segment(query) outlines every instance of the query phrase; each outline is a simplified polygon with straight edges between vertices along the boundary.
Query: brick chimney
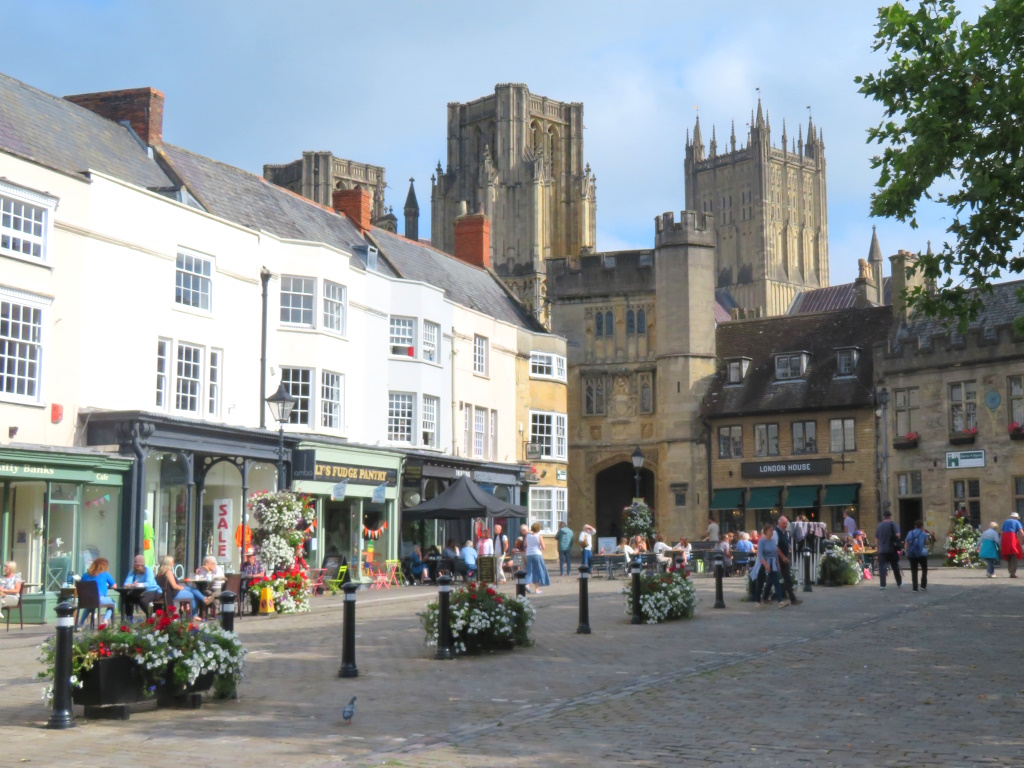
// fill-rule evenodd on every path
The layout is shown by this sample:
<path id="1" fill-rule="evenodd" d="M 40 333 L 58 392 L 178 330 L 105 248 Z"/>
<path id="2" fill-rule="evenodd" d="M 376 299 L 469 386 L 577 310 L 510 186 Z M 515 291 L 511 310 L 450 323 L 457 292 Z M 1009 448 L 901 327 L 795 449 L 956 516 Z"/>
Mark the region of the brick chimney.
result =
<path id="1" fill-rule="evenodd" d="M 162 92 L 147 87 L 143 88 L 64 96 L 65 99 L 117 123 L 126 121 L 146 145 L 156 145 L 162 143 L 162 121 L 165 96 Z"/>
<path id="2" fill-rule="evenodd" d="M 372 199 L 368 190 L 357 187 L 350 190 L 334 190 L 332 197 L 332 206 L 335 211 L 343 214 L 352 221 L 362 234 L 367 232 L 371 227 Z"/>
<path id="3" fill-rule="evenodd" d="M 490 222 L 484 213 L 478 213 L 461 216 L 455 220 L 455 257 L 470 264 L 490 269 L 491 264 L 490 241 Z"/>

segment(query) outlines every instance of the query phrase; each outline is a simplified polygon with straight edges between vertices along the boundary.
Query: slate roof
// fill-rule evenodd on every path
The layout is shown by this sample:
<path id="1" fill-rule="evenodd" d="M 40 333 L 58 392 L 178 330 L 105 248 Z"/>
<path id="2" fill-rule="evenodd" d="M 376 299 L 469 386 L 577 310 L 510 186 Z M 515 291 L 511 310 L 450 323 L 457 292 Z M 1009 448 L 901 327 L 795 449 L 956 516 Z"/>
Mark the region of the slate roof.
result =
<path id="1" fill-rule="evenodd" d="M 801 292 L 796 296 L 787 312 L 788 315 L 810 314 L 854 308 L 856 299 L 855 283 L 850 282 Z M 891 305 L 891 277 L 883 277 L 883 304 Z"/>
<path id="2" fill-rule="evenodd" d="M 1013 323 L 1016 318 L 1024 315 L 1024 305 L 1017 296 L 1017 291 L 1024 286 L 1024 279 L 991 285 L 992 292 L 984 296 L 984 307 L 977 318 L 969 326 L 969 330 L 981 330 L 989 332 L 996 327 Z M 944 328 L 939 320 L 922 316 L 915 313 L 898 333 L 898 338 L 902 340 L 915 337 L 929 338 L 934 335 L 949 335 L 949 329 Z M 961 336 L 954 331 L 953 336 Z"/>
<path id="3" fill-rule="evenodd" d="M 892 316 L 891 307 L 884 306 L 816 314 L 733 321 L 719 326 L 716 330 L 719 370 L 708 392 L 705 411 L 711 417 L 765 413 L 777 413 L 865 406 L 872 404 L 872 345 L 886 339 Z M 779 381 L 775 379 L 774 358 L 776 354 L 802 351 L 810 352 L 806 375 L 803 379 Z M 854 376 L 837 377 L 837 348 L 841 347 L 858 347 L 861 352 Z M 741 357 L 752 359 L 742 384 L 727 385 L 726 361 Z"/>
<path id="4" fill-rule="evenodd" d="M 380 251 L 397 270 L 400 277 L 420 281 L 441 288 L 451 301 L 531 331 L 545 332 L 544 328 L 520 303 L 510 296 L 497 277 L 488 271 L 462 261 L 446 253 L 374 226 L 370 232 Z"/>
<path id="5" fill-rule="evenodd" d="M 84 108 L 58 97 L 42 92 L 0 72 L 0 148 L 4 151 L 62 172 L 78 174 L 94 170 L 145 188 L 154 189 L 173 187 L 174 183 L 127 128 L 97 115 Z"/>
<path id="6" fill-rule="evenodd" d="M 322 243 L 348 251 L 367 243 L 350 219 L 253 174 L 171 145 L 163 144 L 162 149 L 172 168 L 209 213 L 250 228 L 263 230 L 283 238 Z M 378 263 L 380 272 L 392 274 L 386 265 Z"/>

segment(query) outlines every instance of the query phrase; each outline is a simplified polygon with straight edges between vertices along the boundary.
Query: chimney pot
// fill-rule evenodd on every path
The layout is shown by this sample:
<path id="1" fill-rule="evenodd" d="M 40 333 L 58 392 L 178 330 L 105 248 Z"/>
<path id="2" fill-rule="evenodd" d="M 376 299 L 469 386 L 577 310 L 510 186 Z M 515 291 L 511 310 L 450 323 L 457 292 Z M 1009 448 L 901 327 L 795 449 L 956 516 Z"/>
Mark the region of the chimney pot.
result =
<path id="1" fill-rule="evenodd" d="M 162 140 L 162 120 L 165 97 L 163 93 L 151 87 L 65 96 L 65 99 L 114 122 L 127 122 L 144 143 L 149 146 L 161 144 Z"/>
<path id="2" fill-rule="evenodd" d="M 490 269 L 491 264 L 490 241 L 490 222 L 486 216 L 478 213 L 459 217 L 455 222 L 455 257 L 470 264 Z"/>
<path id="3" fill-rule="evenodd" d="M 335 211 L 344 215 L 351 220 L 359 230 L 361 234 L 366 232 L 370 229 L 372 212 L 372 200 L 369 191 L 358 187 L 350 190 L 335 190 L 332 195 L 332 206 Z"/>

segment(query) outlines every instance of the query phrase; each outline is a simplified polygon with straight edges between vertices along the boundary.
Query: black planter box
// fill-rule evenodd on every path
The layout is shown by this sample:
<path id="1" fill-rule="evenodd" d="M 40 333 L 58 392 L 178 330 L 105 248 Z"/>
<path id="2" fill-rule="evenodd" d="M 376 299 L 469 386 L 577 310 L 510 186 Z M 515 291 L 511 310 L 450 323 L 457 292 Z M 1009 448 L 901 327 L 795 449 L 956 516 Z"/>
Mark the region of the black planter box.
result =
<path id="1" fill-rule="evenodd" d="M 72 687 L 72 702 L 84 706 L 86 719 L 112 719 L 125 720 L 129 719 L 129 705 L 142 701 L 145 697 L 145 684 L 141 669 L 132 658 L 119 656 L 97 659 L 93 667 L 82 675 L 82 688 Z"/>
<path id="2" fill-rule="evenodd" d="M 164 683 L 157 685 L 156 695 L 158 707 L 168 707 L 190 709 L 200 709 L 203 692 L 207 691 L 212 687 L 214 679 L 214 672 L 201 674 L 191 686 L 181 686 L 173 682 L 173 664 L 168 669 Z"/>
<path id="3" fill-rule="evenodd" d="M 893 443 L 893 448 L 896 450 L 904 450 L 913 449 L 918 447 L 918 438 L 908 440 L 904 438 L 896 438 Z"/>
<path id="4" fill-rule="evenodd" d="M 952 433 L 949 438 L 949 442 L 954 445 L 967 445 L 975 443 L 976 435 L 970 434 Z"/>
<path id="5" fill-rule="evenodd" d="M 1015 432 L 1009 432 L 1009 436 L 1011 440 L 1024 440 L 1024 431 L 1019 431 Z"/>

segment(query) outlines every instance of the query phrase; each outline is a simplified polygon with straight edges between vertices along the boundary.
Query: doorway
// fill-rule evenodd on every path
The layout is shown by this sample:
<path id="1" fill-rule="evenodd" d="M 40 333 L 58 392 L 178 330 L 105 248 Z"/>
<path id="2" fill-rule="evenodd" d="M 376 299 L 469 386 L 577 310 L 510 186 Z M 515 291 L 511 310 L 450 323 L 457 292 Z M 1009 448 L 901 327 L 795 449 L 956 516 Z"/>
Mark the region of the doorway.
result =
<path id="1" fill-rule="evenodd" d="M 636 487 L 635 477 L 636 471 L 631 462 L 620 462 L 598 473 L 595 479 L 596 519 L 597 537 L 615 537 L 616 541 L 621 538 L 622 510 L 632 503 Z M 654 509 L 654 472 L 643 467 L 640 471 L 640 485 L 641 495 L 647 504 Z"/>
<path id="2" fill-rule="evenodd" d="M 923 520 L 922 512 L 923 508 L 921 498 L 902 498 L 898 500 L 899 510 L 899 518 L 898 522 L 902 538 L 906 537 L 907 533 L 913 529 L 914 525 L 917 520 Z"/>

